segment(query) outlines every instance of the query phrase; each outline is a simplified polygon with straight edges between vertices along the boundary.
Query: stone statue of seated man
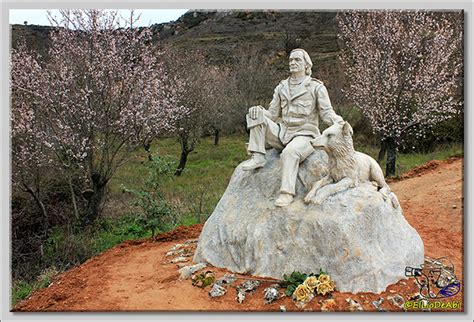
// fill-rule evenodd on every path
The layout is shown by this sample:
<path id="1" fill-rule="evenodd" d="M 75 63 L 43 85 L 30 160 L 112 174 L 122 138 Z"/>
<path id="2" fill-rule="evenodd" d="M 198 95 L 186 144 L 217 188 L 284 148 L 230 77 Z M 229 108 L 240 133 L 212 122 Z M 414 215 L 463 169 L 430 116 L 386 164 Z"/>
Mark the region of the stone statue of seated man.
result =
<path id="1" fill-rule="evenodd" d="M 387 287 L 405 277 L 405 267 L 418 267 L 424 263 L 424 246 L 421 237 L 405 219 L 397 198 L 390 190 L 383 177 L 383 173 L 376 161 L 353 148 L 352 127 L 333 111 L 325 86 L 319 81 L 310 77 L 312 64 L 308 55 L 303 49 L 296 49 L 290 53 L 289 63 L 291 76 L 276 87 L 269 109 L 258 106 L 251 107 L 247 116 L 247 125 L 250 130 L 249 150 L 253 157 L 237 166 L 224 194 L 203 227 L 197 246 L 193 261 L 227 269 L 236 273 L 280 279 L 294 271 L 309 273 L 323 269 L 331 275 L 339 291 L 352 293 L 365 292 L 379 293 L 385 291 Z M 319 118 L 330 125 L 321 135 L 319 129 Z M 272 207 L 273 194 L 280 194 L 275 202 L 277 207 Z M 292 202 L 295 196 L 302 197 L 302 201 Z M 313 188 L 307 193 L 310 182 Z"/>
<path id="2" fill-rule="evenodd" d="M 247 126 L 250 131 L 248 150 L 252 157 L 244 163 L 243 170 L 249 171 L 263 167 L 266 162 L 265 156 L 266 149 L 273 148 L 281 151 L 282 175 L 280 194 L 274 204 L 279 207 L 284 207 L 292 203 L 295 193 L 295 188 L 299 166 L 314 150 L 309 142 L 320 135 L 319 126 L 319 118 L 329 125 L 343 121 L 342 117 L 336 114 L 331 105 L 327 90 L 321 81 L 311 77 L 312 62 L 307 52 L 302 49 L 295 49 L 290 53 L 289 62 L 290 78 L 281 81 L 274 91 L 273 98 L 267 111 L 261 106 L 250 107 L 247 116 Z"/>

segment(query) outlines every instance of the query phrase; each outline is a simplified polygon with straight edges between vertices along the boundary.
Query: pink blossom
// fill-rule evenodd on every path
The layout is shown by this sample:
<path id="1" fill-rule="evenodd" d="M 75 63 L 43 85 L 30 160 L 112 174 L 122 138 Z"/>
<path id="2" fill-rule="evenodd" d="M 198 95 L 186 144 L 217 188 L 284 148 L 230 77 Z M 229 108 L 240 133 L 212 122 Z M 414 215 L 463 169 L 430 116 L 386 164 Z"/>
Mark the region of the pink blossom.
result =
<path id="1" fill-rule="evenodd" d="M 170 76 L 163 66 L 162 55 L 151 43 L 152 33 L 149 28 L 134 29 L 135 17 L 132 13 L 129 19 L 124 22 L 115 11 L 91 10 L 62 10 L 59 17 L 49 16 L 56 28 L 50 34 L 50 45 L 47 59 L 42 59 L 22 46 L 11 51 L 12 133 L 13 163 L 20 168 L 52 160 L 65 169 L 75 166 L 85 169 L 85 177 L 89 178 L 94 173 L 98 173 L 107 181 L 130 156 L 130 152 L 140 147 L 146 141 L 162 133 L 172 131 L 180 118 L 188 110 L 178 103 L 176 95 L 180 90 L 180 84 L 168 81 Z"/>
<path id="2" fill-rule="evenodd" d="M 385 138 L 390 137 L 399 142 L 402 137 L 408 133 L 421 134 L 437 123 L 451 117 L 461 110 L 463 102 L 453 98 L 462 83 L 463 62 L 462 55 L 463 30 L 462 25 L 462 13 L 456 12 L 399 11 L 395 10 L 357 11 L 345 11 L 338 14 L 339 36 L 345 45 L 341 58 L 348 81 L 348 85 L 343 91 L 363 113 L 370 123 L 374 132 Z"/>

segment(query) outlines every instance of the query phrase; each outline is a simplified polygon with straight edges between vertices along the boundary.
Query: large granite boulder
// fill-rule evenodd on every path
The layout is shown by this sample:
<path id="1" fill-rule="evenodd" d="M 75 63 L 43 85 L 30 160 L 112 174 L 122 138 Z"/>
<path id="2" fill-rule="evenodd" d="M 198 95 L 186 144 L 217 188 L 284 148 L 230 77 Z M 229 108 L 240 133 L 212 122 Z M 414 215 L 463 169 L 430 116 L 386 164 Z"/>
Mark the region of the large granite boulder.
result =
<path id="1" fill-rule="evenodd" d="M 385 200 L 370 182 L 331 196 L 320 205 L 305 205 L 303 199 L 311 184 L 326 173 L 327 155 L 322 151 L 315 151 L 300 167 L 294 203 L 284 208 L 275 207 L 274 202 L 278 195 L 281 177 L 281 164 L 278 152 L 272 150 L 267 153 L 267 163 L 264 168 L 253 171 L 242 171 L 241 164 L 237 167 L 223 196 L 205 224 L 199 239 L 194 262 L 206 262 L 217 267 L 223 267 L 238 273 L 246 273 L 258 276 L 279 278 L 294 271 L 318 273 L 321 267 L 335 280 L 338 290 L 348 292 L 383 292 L 388 285 L 404 278 L 405 266 L 418 266 L 424 262 L 424 248 L 421 238 L 405 219 L 401 208 L 393 208 L 390 200 Z"/>

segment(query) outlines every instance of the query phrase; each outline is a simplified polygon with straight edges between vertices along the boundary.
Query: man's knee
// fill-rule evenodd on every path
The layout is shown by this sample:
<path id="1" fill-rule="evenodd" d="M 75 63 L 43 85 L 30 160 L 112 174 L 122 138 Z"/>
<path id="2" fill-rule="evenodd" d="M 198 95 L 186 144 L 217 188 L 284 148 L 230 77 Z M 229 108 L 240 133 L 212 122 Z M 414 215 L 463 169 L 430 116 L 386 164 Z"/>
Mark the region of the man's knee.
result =
<path id="1" fill-rule="evenodd" d="M 309 142 L 309 140 L 306 141 L 308 142 L 301 141 L 303 142 L 298 142 L 298 144 L 289 144 L 283 149 L 281 157 L 284 158 L 288 158 L 297 159 L 301 161 L 302 161 L 308 157 L 314 150 Z"/>
<path id="2" fill-rule="evenodd" d="M 299 159 L 300 157 L 300 156 L 297 150 L 293 147 L 289 145 L 283 149 L 281 154 L 281 158 L 286 159 Z"/>

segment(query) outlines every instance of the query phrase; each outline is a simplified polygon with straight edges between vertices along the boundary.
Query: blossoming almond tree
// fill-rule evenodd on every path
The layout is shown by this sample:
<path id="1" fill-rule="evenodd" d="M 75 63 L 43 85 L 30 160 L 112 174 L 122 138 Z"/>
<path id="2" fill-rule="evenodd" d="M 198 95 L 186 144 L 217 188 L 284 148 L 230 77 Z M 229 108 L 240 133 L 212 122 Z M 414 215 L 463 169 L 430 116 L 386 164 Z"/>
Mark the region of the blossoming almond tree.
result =
<path id="1" fill-rule="evenodd" d="M 463 60 L 462 55 L 462 43 L 463 39 L 462 28 L 456 25 L 456 21 L 462 24 L 462 12 L 397 11 L 378 10 L 376 11 L 346 11 L 338 14 L 339 37 L 345 45 L 341 57 L 348 83 L 345 92 L 350 100 L 360 108 L 372 127 L 374 133 L 380 136 L 387 147 L 386 175 L 395 175 L 395 170 L 397 145 L 408 135 L 422 136 L 434 125 L 457 114 L 462 103 L 455 94 L 462 81 Z"/>
<path id="2" fill-rule="evenodd" d="M 166 57 L 166 66 L 180 83 L 181 90 L 176 96 L 179 104 L 187 108 L 187 114 L 179 119 L 176 124 L 176 129 L 174 132 L 181 146 L 181 152 L 180 161 L 176 170 L 175 175 L 181 175 L 185 167 L 189 153 L 195 150 L 200 141 L 201 137 L 211 131 L 218 132 L 227 124 L 230 117 L 232 100 L 230 98 L 235 85 L 232 78 L 228 76 L 230 72 L 227 68 L 214 66 L 207 62 L 206 58 L 203 53 L 197 50 L 188 50 L 168 48 L 165 49 Z"/>
<path id="3" fill-rule="evenodd" d="M 209 82 L 211 87 L 208 93 L 208 103 L 212 113 L 211 117 L 207 121 L 210 133 L 214 136 L 214 144 L 216 147 L 219 143 L 220 134 L 224 131 L 231 131 L 235 130 L 239 123 L 238 114 L 236 106 L 237 84 L 230 68 L 213 66 L 213 67 L 209 69 Z"/>
<path id="4" fill-rule="evenodd" d="M 36 161 L 50 160 L 57 163 L 66 175 L 79 170 L 90 187 L 85 213 L 81 215 L 85 223 L 93 222 L 100 213 L 106 192 L 106 186 L 118 168 L 128 160 L 131 152 L 140 147 L 151 138 L 161 133 L 173 130 L 176 120 L 186 113 L 186 109 L 177 105 L 175 97 L 180 85 L 180 81 L 167 82 L 167 75 L 159 59 L 160 54 L 155 51 L 150 42 L 152 34 L 148 28 L 138 29 L 133 26 L 136 18 L 132 10 L 129 19 L 123 19 L 114 11 L 92 10 L 61 11 L 59 18 L 49 16 L 56 27 L 50 35 L 50 46 L 47 61 L 41 61 L 22 46 L 11 52 L 12 128 L 14 161 L 21 170 L 28 172 L 27 165 L 31 164 L 25 156 L 37 156 Z M 46 148 L 49 157 L 37 154 Z"/>
<path id="5" fill-rule="evenodd" d="M 34 114 L 36 100 L 30 100 L 31 92 L 40 92 L 41 88 L 41 69 L 34 56 L 24 56 L 21 61 L 15 61 L 15 65 L 23 64 L 23 69 L 12 69 L 12 78 L 16 79 L 22 78 L 28 81 L 27 87 L 31 90 L 27 92 L 23 91 L 16 91 L 12 92 L 12 112 L 11 117 L 13 122 L 11 130 L 12 140 L 12 182 L 14 186 L 31 195 L 40 210 L 43 217 L 44 223 L 48 222 L 47 211 L 42 199 L 41 187 L 44 179 L 42 175 L 51 160 L 49 159 L 46 146 L 41 143 L 45 140 L 44 131 L 38 130 L 41 126 Z M 19 59 L 20 57 L 12 55 L 12 59 Z M 20 50 L 26 50 L 23 46 Z"/>

